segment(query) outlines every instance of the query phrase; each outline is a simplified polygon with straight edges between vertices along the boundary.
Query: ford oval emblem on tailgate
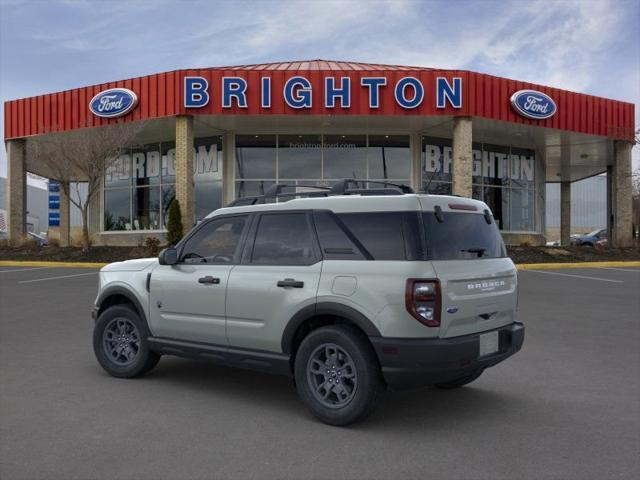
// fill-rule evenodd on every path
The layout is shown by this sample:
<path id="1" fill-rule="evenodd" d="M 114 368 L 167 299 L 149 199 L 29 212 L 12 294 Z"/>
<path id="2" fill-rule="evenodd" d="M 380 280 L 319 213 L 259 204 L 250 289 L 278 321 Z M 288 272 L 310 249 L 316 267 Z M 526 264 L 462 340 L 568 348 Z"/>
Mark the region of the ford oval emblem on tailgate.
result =
<path id="1" fill-rule="evenodd" d="M 449 306 L 446 311 L 451 314 L 455 314 L 458 310 L 458 307 L 454 306 Z"/>

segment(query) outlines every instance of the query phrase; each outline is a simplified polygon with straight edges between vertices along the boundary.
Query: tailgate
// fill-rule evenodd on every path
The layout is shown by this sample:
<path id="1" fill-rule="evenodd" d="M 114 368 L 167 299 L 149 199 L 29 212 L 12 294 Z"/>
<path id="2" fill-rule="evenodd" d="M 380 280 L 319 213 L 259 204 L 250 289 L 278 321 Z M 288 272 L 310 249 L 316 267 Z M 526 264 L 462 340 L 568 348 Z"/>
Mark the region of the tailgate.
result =
<path id="1" fill-rule="evenodd" d="M 441 316 L 440 337 L 452 337 L 480 332 L 500 327 L 516 321 L 515 315 L 517 298 L 517 273 L 514 265 L 509 258 L 488 258 L 484 259 L 474 259 L 431 261 L 441 283 L 442 307 Z"/>

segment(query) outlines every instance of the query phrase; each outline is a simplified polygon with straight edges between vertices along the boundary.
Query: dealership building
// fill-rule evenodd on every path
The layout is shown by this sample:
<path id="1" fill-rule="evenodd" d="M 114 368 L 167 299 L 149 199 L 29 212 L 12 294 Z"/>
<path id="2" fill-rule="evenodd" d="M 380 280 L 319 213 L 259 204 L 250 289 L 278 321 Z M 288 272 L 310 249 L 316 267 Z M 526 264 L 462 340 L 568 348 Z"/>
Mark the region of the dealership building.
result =
<path id="1" fill-rule="evenodd" d="M 140 125 L 137 136 L 108 167 L 89 211 L 89 227 L 96 243 L 137 245 L 150 236 L 164 238 L 168 207 L 174 197 L 180 202 L 186 230 L 213 210 L 238 198 L 259 195 L 275 183 L 327 186 L 345 178 L 404 183 L 417 191 L 473 197 L 488 203 L 507 243 L 545 243 L 545 183 L 560 183 L 561 241 L 569 242 L 571 207 L 571 183 L 595 175 L 607 173 L 607 222 L 613 244 L 624 245 L 631 241 L 631 150 L 634 140 L 634 104 L 469 71 L 317 60 L 174 71 L 5 102 L 4 119 L 8 166 L 7 194 L 10 238 L 20 239 L 26 228 L 25 184 L 27 171 L 54 180 L 83 182 L 83 178 L 54 179 L 44 163 L 28 157 L 28 143 L 77 131 L 104 128 L 114 123 Z M 69 201 L 62 192 L 55 223 L 63 244 L 69 240 Z"/>

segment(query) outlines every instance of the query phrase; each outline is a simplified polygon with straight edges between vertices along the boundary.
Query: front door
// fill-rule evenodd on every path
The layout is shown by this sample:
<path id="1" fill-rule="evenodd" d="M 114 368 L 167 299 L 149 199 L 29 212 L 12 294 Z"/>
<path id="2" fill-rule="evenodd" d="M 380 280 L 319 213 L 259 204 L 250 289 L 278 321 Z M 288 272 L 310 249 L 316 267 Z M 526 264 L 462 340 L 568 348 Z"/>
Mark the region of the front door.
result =
<path id="1" fill-rule="evenodd" d="M 155 336 L 220 345 L 227 345 L 225 325 L 225 296 L 230 273 L 237 262 L 243 234 L 248 222 L 248 214 L 215 218 L 205 221 L 186 241 L 180 249 L 179 262 L 175 265 L 160 265 L 152 273 L 150 285 L 150 325 Z"/>
<path id="2" fill-rule="evenodd" d="M 319 248 L 313 231 L 309 212 L 262 213 L 256 220 L 247 241 L 246 251 L 241 265 L 234 267 L 229 277 L 227 293 L 227 334 L 230 346 L 280 352 L 282 333 L 290 318 L 299 310 L 315 303 L 322 266 Z"/>

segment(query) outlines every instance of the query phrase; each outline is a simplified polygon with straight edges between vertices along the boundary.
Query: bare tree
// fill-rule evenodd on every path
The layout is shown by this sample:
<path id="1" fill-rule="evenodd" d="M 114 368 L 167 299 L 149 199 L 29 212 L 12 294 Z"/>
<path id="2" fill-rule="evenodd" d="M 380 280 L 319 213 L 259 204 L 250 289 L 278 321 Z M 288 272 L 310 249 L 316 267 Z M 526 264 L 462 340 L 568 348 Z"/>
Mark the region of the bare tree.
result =
<path id="1" fill-rule="evenodd" d="M 49 172 L 50 177 L 60 182 L 64 193 L 72 204 L 80 210 L 82 217 L 82 242 L 84 251 L 90 249 L 90 240 L 88 228 L 88 213 L 90 204 L 99 193 L 102 179 L 107 171 L 116 161 L 119 155 L 134 142 L 143 127 L 142 122 L 116 124 L 61 133 L 53 133 L 43 137 L 31 139 L 27 142 L 27 157 L 45 166 Z M 77 182 L 87 183 L 87 195 L 83 198 L 79 191 Z M 75 196 L 71 191 L 71 184 L 76 186 Z"/>

